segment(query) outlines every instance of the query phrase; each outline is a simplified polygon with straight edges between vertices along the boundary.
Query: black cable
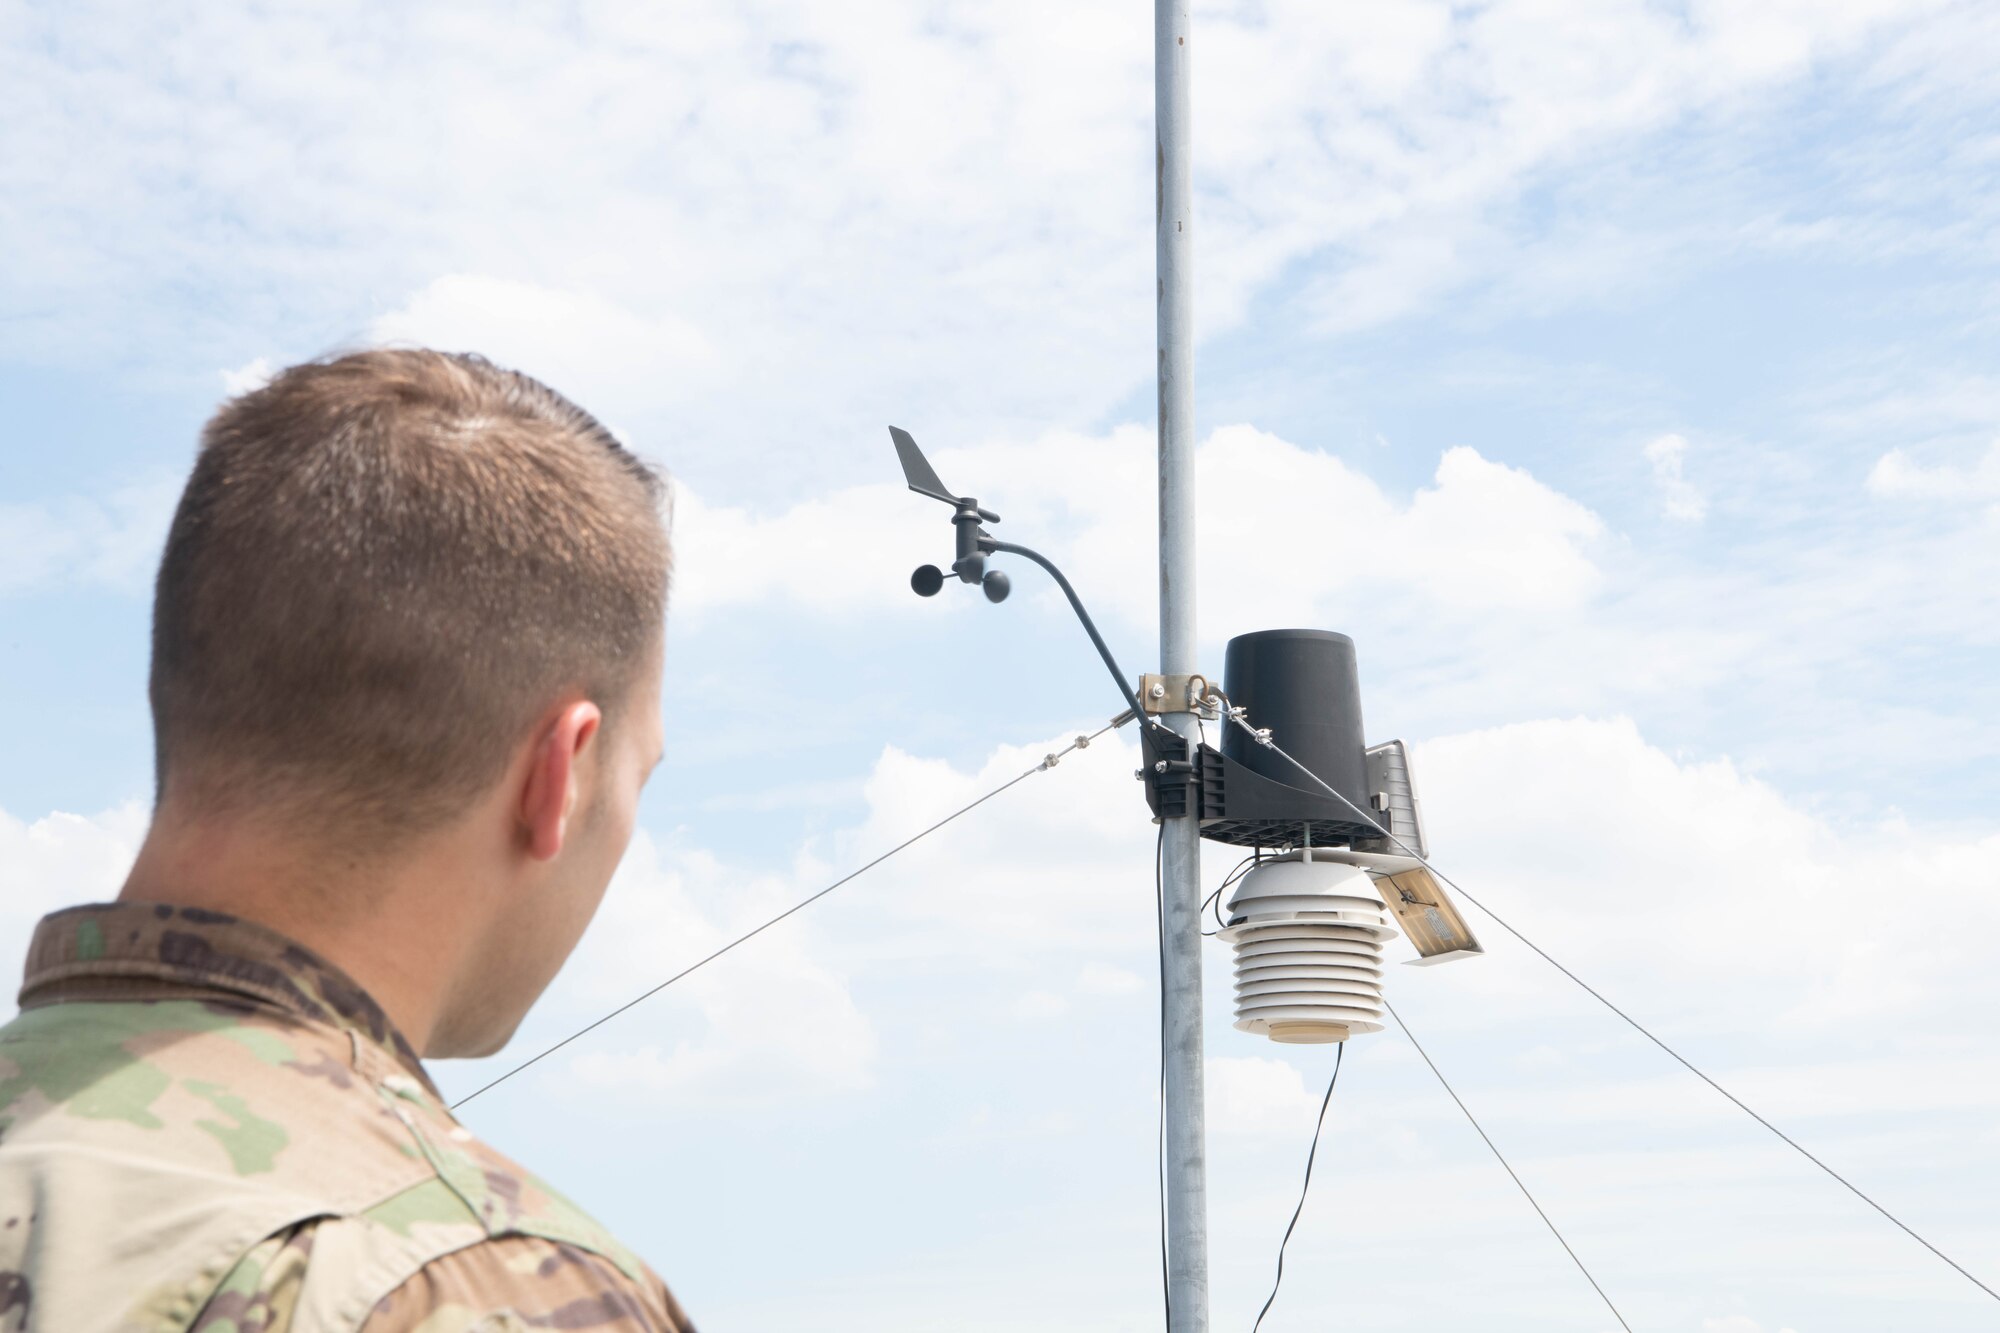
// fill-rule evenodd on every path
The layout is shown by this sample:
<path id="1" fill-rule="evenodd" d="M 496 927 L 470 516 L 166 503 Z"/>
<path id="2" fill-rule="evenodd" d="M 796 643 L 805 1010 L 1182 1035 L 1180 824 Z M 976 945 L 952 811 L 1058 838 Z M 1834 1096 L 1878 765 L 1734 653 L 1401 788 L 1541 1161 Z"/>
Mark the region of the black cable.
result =
<path id="1" fill-rule="evenodd" d="M 1158 1112 L 1156 1142 L 1156 1166 L 1163 1305 L 1165 1328 L 1172 1329 L 1172 1303 L 1169 1265 L 1164 1122 L 1166 1093 L 1165 1080 L 1167 1057 L 1167 1007 L 1166 996 L 1167 974 L 1163 869 L 1164 822 L 1160 822 L 1156 839 L 1155 887 L 1156 891 L 1156 932 L 1159 956 L 1159 1053 Z"/>
<path id="2" fill-rule="evenodd" d="M 1240 861 L 1225 877 L 1215 890 L 1204 899 L 1197 913 L 1198 920 L 1214 903 L 1215 909 L 1214 916 L 1218 927 L 1216 931 L 1200 931 L 1204 938 L 1212 938 L 1228 925 L 1222 914 L 1221 896 L 1259 859 L 1254 854 Z"/>
<path id="3" fill-rule="evenodd" d="M 1622 1328 L 1631 1333 L 1630 1325 L 1551 1219 L 1464 1102 L 1455 1091 L 1403 1020 L 1385 998 L 1385 1007 L 1441 1085 L 1458 1107 L 1582 1274 L 1610 1310 Z"/>
<path id="4" fill-rule="evenodd" d="M 1275 743 L 1268 732 L 1253 728 L 1235 708 L 1226 708 L 1226 715 L 1262 745 L 1280 755 L 1306 775 L 1542 959 L 1695 1076 L 1990 1297 L 2000 1301 L 2000 1291 L 1995 1291 L 1859 1188 L 1741 1100 L 1530 939 L 1435 866 L 1387 828 Z"/>
<path id="5" fill-rule="evenodd" d="M 1273 1287 L 1253 1324 L 1253 1333 L 1256 1333 L 1275 1300 L 1282 1282 L 1285 1250 L 1302 1213 L 1309 1189 L 1317 1148 L 1323 1128 L 1324 1120 L 1344 1057 L 1345 1041 L 1337 1049 L 1335 1065 L 1322 1101 L 1306 1164 L 1300 1197 L 1282 1238 L 1278 1253 Z"/>
<path id="6" fill-rule="evenodd" d="M 1209 912 L 1211 904 L 1219 904 L 1219 899 L 1225 888 L 1219 886 L 1204 899 L 1198 910 L 1197 916 L 1198 920 Z M 1202 930 L 1201 933 L 1204 938 L 1211 938 L 1220 933 L 1222 926 L 1218 915 L 1218 930 L 1214 931 Z"/>
<path id="7" fill-rule="evenodd" d="M 1079 736 L 1071 745 L 1048 755 L 1033 767 L 989 791 L 863 865 L 727 943 L 658 984 L 574 1032 L 450 1105 L 451 1110 L 457 1109 L 718 958 L 942 828 L 1037 773 L 1053 768 L 1063 756 L 1088 746 L 1094 740 L 1123 724 L 1122 717 L 1087 735 Z"/>
<path id="8" fill-rule="evenodd" d="M 1226 905 L 1222 900 L 1224 895 L 1250 872 L 1261 859 L 1260 853 L 1254 852 L 1251 856 L 1244 858 L 1227 875 L 1214 896 L 1215 904 L 1214 915 L 1218 925 L 1218 932 L 1228 927 L 1229 922 L 1225 915 Z"/>

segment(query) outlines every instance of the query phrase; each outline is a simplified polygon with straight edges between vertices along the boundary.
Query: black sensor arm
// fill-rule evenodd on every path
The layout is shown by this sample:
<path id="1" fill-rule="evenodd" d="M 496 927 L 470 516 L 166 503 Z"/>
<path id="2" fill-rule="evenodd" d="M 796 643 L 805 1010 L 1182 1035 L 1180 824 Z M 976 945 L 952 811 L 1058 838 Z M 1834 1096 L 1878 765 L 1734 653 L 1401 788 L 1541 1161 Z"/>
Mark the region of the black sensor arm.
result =
<path id="1" fill-rule="evenodd" d="M 1039 553 L 1027 547 L 984 536 L 978 542 L 982 551 L 1019 555 L 1036 563 L 1049 573 L 1066 597 L 1135 717 L 1143 719 L 1147 716 L 1133 687 L 1118 665 L 1109 648 L 1071 584 L 1055 564 Z"/>
<path id="2" fill-rule="evenodd" d="M 1070 582 L 1053 562 L 1033 549 L 996 539 L 979 524 L 999 521 L 998 515 L 980 507 L 975 498 L 951 496 L 909 432 L 896 426 L 888 427 L 910 490 L 954 506 L 953 522 L 958 533 L 957 556 L 951 569 L 965 582 L 984 582 L 989 600 L 1002 601 L 1009 590 L 1004 573 L 984 571 L 984 554 L 1005 553 L 1023 556 L 1044 568 L 1061 589 L 1112 677 L 1134 718 L 1148 719 L 1131 682 L 1125 676 Z M 913 576 L 912 586 L 921 596 L 933 596 L 942 586 L 942 573 L 932 566 L 924 566 Z"/>

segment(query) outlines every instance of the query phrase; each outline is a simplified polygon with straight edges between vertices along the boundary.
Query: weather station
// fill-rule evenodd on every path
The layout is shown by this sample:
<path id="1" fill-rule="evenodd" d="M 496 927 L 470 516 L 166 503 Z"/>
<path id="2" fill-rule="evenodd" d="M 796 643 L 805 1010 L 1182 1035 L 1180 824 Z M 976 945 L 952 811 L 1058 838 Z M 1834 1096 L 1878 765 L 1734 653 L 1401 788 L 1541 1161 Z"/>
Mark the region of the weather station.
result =
<path id="1" fill-rule="evenodd" d="M 1432 871 L 1407 748 L 1401 740 L 1365 745 L 1355 645 L 1347 635 L 1322 629 L 1274 629 L 1241 634 L 1227 642 L 1221 687 L 1184 665 L 1191 644 L 1175 642 L 1167 600 L 1193 596 L 1164 559 L 1178 545 L 1169 508 L 1162 508 L 1163 654 L 1180 653 L 1182 669 L 1130 677 L 1122 669 L 1068 577 L 1043 553 L 993 536 L 1000 514 L 948 489 L 909 431 L 893 425 L 888 430 L 909 490 L 949 506 L 955 542 L 950 566 L 921 565 L 909 580 L 919 597 L 936 597 L 953 577 L 998 604 L 1011 594 L 1012 580 L 988 558 L 1014 554 L 1042 567 L 1062 592 L 1127 705 L 1111 726 L 1140 721 L 1141 779 L 1159 836 L 1156 880 L 1162 1003 L 1163 1240 L 1169 1333 L 1205 1331 L 1207 1280 L 1200 938 L 1213 934 L 1234 950 L 1235 1028 L 1288 1045 L 1339 1043 L 1384 1029 L 1384 945 L 1402 929 L 1422 965 L 1478 957 L 1484 950 Z M 1201 841 L 1250 851 L 1213 895 L 1199 896 Z M 1227 891 L 1213 933 L 1200 928 L 1203 913 Z M 1223 723 L 1220 747 L 1206 743 L 1201 722 Z M 1308 1158 L 1307 1185 L 1325 1113 L 1324 1101 Z M 1162 496 L 1175 489 L 1162 448 Z M 1180 850 L 1169 865 L 1170 830 Z"/>
<path id="2" fill-rule="evenodd" d="M 1231 879 L 1216 934 L 1234 948 L 1237 1028 L 1286 1044 L 1328 1043 L 1382 1030 L 1383 945 L 1401 930 L 1417 950 L 1417 966 L 1476 957 L 1484 950 L 1427 865 L 1428 846 L 1406 746 L 1399 740 L 1365 746 L 1355 645 L 1349 636 L 1323 629 L 1273 629 L 1242 634 L 1228 641 L 1220 690 L 1200 674 L 1125 676 L 1070 581 L 1049 558 L 1025 546 L 999 540 L 984 526 L 1001 518 L 973 497 L 950 493 L 909 432 L 889 428 L 908 489 L 951 506 L 956 548 L 948 572 L 935 565 L 918 566 L 909 582 L 921 597 L 937 596 L 951 576 L 1000 603 L 1012 589 L 1007 573 L 987 563 L 993 554 L 1021 555 L 1046 569 L 1064 594 L 1127 703 L 1126 718 L 1143 717 L 1141 778 L 1155 822 L 1193 817 L 1204 840 L 1251 850 L 1247 864 Z M 1187 739 L 1160 721 L 1175 713 L 1228 724 L 1219 747 Z"/>

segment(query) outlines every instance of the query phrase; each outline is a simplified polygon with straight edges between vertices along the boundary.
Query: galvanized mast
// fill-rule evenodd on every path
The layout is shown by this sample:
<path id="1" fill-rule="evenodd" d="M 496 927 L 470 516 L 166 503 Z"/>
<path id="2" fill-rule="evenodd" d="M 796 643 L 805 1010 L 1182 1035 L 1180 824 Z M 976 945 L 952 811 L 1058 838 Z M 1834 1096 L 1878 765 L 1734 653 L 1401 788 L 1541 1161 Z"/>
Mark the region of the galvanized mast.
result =
<path id="1" fill-rule="evenodd" d="M 1155 27 L 1159 535 L 1161 672 L 1176 676 L 1197 672 L 1195 561 L 1191 183 L 1188 86 L 1190 25 L 1188 0 L 1156 0 Z M 1192 813 L 1164 821 L 1162 856 L 1165 925 L 1162 967 L 1166 1178 L 1170 1333 L 1207 1333 L 1208 1283 L 1200 906 L 1200 841 L 1197 817 Z M 1163 720 L 1192 740 L 1196 729 L 1192 715 L 1177 711 Z"/>

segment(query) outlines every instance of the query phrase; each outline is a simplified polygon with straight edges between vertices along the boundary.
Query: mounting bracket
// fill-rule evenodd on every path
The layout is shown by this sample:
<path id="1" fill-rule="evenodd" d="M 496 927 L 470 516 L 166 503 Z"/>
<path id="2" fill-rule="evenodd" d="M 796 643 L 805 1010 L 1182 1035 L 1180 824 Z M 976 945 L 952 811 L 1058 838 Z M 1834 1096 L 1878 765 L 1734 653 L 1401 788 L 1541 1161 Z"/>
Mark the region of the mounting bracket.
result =
<path id="1" fill-rule="evenodd" d="M 1139 699 L 1147 713 L 1157 715 L 1191 713 L 1213 718 L 1220 701 L 1211 689 L 1207 678 L 1199 674 L 1166 674 L 1146 673 L 1140 679 Z"/>

